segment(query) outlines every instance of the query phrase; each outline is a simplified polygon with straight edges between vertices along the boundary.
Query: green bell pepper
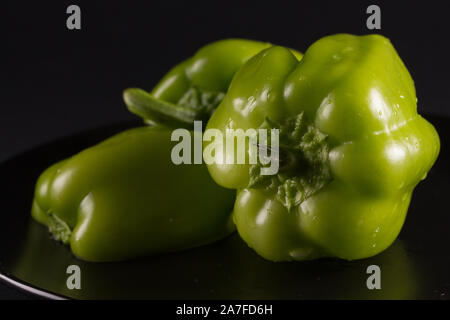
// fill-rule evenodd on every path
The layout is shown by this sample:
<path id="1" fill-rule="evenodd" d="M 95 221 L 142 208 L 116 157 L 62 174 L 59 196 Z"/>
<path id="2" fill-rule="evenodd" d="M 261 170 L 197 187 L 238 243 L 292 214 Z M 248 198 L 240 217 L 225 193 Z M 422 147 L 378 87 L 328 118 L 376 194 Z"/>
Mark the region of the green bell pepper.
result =
<path id="1" fill-rule="evenodd" d="M 271 43 L 240 39 L 227 39 L 214 42 L 203 47 L 192 57 L 182 62 L 169 71 L 157 85 L 149 93 L 141 89 L 133 88 L 125 90 L 124 99 L 130 112 L 134 113 L 143 118 L 149 124 L 157 123 L 177 127 L 192 128 L 194 120 L 207 121 L 223 98 L 235 73 L 247 60 L 264 49 L 270 47 Z M 300 60 L 303 55 L 294 49 L 289 50 Z"/>
<path id="2" fill-rule="evenodd" d="M 210 177 L 205 165 L 174 165 L 171 160 L 171 150 L 176 143 L 170 141 L 171 131 L 163 127 L 155 126 L 131 129 L 114 136 L 95 146 L 87 149 L 67 160 L 57 163 L 44 172 L 38 180 L 32 214 L 35 219 L 49 227 L 55 238 L 69 244 L 73 253 L 81 259 L 91 261 L 117 261 L 162 252 L 174 251 L 205 244 L 220 239 L 235 230 L 230 218 L 230 214 L 235 196 L 235 192 L 217 186 Z"/>
<path id="3" fill-rule="evenodd" d="M 136 88 L 124 91 L 124 99 L 131 111 L 144 117 L 147 122 L 159 125 L 132 129 L 119 134 L 66 160 L 61 161 L 47 169 L 40 177 L 37 183 L 32 209 L 32 216 L 41 223 L 47 226 L 56 239 L 70 245 L 72 252 L 81 259 L 91 261 L 117 261 L 162 252 L 174 251 L 206 244 L 228 235 L 235 229 L 230 217 L 236 192 L 217 186 L 209 175 L 205 165 L 174 165 L 171 160 L 171 151 L 176 142 L 171 142 L 171 132 L 177 125 L 191 127 L 194 119 L 207 119 L 221 100 L 236 70 L 253 55 L 270 45 L 255 41 L 234 39 L 215 42 L 199 50 L 196 55 L 175 67 L 158 83 L 151 93 Z"/>
<path id="4" fill-rule="evenodd" d="M 264 258 L 275 261 L 314 259 L 320 257 L 337 257 L 350 260 L 373 256 L 390 246 L 398 235 L 404 222 L 413 190 L 420 180 L 424 179 L 438 156 L 440 146 L 439 137 L 433 126 L 417 113 L 415 89 L 410 75 L 388 39 L 378 35 L 358 36 L 339 34 L 323 38 L 312 44 L 300 62 L 287 48 L 274 46 L 264 50 L 249 60 L 236 74 L 225 97 L 209 121 L 206 129 L 219 129 L 224 135 L 227 129 L 267 128 L 279 130 L 279 171 L 274 175 L 261 175 L 262 164 L 230 164 L 217 162 L 208 165 L 209 171 L 215 181 L 222 186 L 238 190 L 233 216 L 238 232 L 248 245 Z M 248 143 L 244 151 L 247 155 L 250 149 Z"/>

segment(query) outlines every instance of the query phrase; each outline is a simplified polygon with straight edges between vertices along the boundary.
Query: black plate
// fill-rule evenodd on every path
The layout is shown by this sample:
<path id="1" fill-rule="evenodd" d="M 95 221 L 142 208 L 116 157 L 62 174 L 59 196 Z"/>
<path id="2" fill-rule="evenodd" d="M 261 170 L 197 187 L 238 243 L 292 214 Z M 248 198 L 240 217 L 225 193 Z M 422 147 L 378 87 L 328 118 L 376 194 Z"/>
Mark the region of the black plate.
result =
<path id="1" fill-rule="evenodd" d="M 39 296 L 48 298 L 111 299 L 119 298 L 184 299 L 397 299 L 448 299 L 450 295 L 450 218 L 447 199 L 450 185 L 449 163 L 450 153 L 447 144 L 450 138 L 450 119 L 429 116 L 429 120 L 437 127 L 441 140 L 441 155 L 426 179 L 416 187 L 405 225 L 398 239 L 388 250 L 373 258 L 351 262 L 334 259 L 324 259 L 307 262 L 273 263 L 260 258 L 235 234 L 215 244 L 183 252 L 118 263 L 89 263 L 75 259 L 68 248 L 52 240 L 45 228 L 30 219 L 30 209 L 35 181 L 42 170 L 49 165 L 132 125 L 122 124 L 94 130 L 26 152 L 0 165 L 0 200 L 2 216 L 0 226 L 0 279 L 18 288 Z M 66 268 L 73 263 L 81 267 L 81 290 L 69 290 L 66 285 L 67 277 Z M 367 267 L 374 264 L 381 268 L 381 290 L 369 290 L 366 285 Z"/>

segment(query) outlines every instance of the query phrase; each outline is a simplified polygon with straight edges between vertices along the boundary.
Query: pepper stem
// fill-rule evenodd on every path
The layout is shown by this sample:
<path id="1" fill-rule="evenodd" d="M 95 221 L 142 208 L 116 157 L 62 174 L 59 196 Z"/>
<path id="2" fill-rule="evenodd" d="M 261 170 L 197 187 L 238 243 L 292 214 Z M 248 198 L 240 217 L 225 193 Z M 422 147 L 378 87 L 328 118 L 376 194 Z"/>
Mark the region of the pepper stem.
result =
<path id="1" fill-rule="evenodd" d="M 193 109 L 190 109 L 161 100 L 154 97 L 150 94 L 143 90 L 138 88 L 130 88 L 123 91 L 123 99 L 129 111 L 143 118 L 146 122 L 155 123 L 177 127 L 192 128 L 194 120 L 201 120 L 201 115 Z"/>

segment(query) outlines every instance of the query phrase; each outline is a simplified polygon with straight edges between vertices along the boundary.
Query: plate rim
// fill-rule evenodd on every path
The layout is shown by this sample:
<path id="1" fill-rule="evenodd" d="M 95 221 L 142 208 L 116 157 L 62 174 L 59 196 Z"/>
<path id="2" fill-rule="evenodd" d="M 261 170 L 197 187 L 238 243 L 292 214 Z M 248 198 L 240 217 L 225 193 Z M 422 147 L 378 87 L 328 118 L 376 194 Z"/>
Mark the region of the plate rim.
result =
<path id="1" fill-rule="evenodd" d="M 66 300 L 73 299 L 66 296 L 54 293 L 41 288 L 35 286 L 22 280 L 7 272 L 5 272 L 4 268 L 0 265 L 0 283 L 2 283 L 9 287 L 17 290 L 28 295 L 33 298 L 42 298 L 48 300 Z"/>

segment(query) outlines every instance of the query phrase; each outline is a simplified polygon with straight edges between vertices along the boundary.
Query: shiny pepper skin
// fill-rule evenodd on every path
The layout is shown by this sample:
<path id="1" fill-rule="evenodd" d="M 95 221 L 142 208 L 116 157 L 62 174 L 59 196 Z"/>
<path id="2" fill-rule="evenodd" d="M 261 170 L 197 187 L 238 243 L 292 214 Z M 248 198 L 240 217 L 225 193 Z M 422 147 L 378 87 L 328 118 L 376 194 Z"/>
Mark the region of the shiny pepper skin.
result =
<path id="1" fill-rule="evenodd" d="M 426 175 L 437 158 L 440 147 L 439 137 L 433 126 L 417 113 L 416 96 L 413 80 L 389 40 L 379 35 L 358 36 L 339 34 L 323 38 L 312 44 L 300 61 L 286 48 L 274 46 L 264 50 L 249 60 L 236 74 L 225 97 L 209 121 L 207 127 L 221 130 L 259 128 L 269 125 L 280 129 L 280 154 L 289 155 L 277 175 L 265 178 L 256 176 L 250 164 L 209 164 L 208 168 L 214 180 L 222 186 L 238 190 L 233 216 L 238 232 L 245 242 L 264 258 L 275 261 L 315 259 L 321 257 L 336 257 L 349 260 L 365 258 L 378 254 L 391 245 L 402 228 L 414 188 Z"/>

